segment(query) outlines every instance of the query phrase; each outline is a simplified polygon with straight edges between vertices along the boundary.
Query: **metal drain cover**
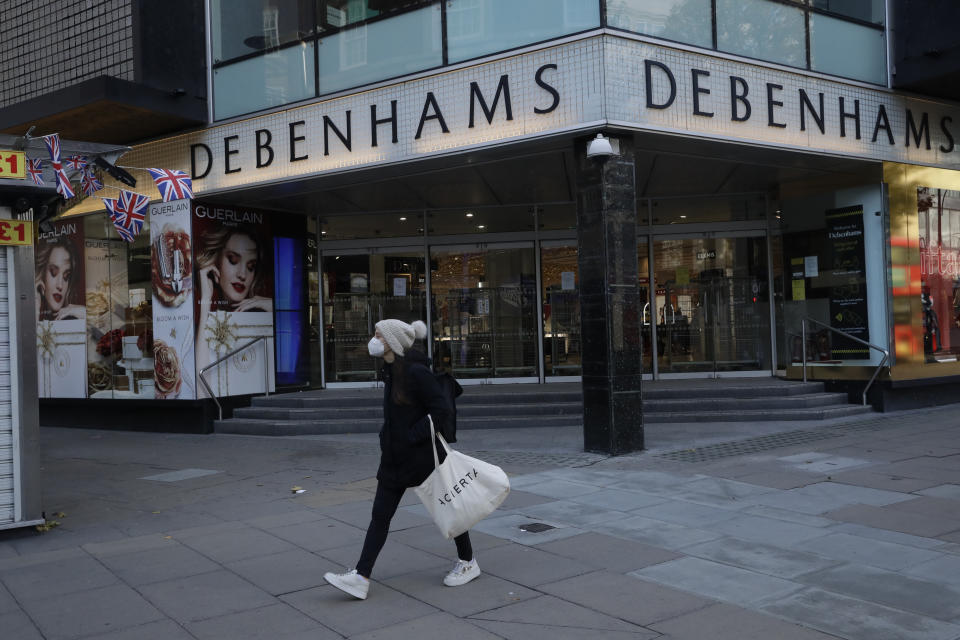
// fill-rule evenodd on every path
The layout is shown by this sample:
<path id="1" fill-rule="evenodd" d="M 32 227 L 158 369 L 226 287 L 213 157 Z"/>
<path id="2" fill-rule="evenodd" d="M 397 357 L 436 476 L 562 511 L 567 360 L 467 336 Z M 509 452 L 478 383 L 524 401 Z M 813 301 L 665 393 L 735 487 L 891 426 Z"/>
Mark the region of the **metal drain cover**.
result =
<path id="1" fill-rule="evenodd" d="M 555 528 L 554 526 L 543 523 L 529 523 L 527 524 L 519 525 L 519 529 L 522 531 L 532 533 L 539 533 L 550 530 Z"/>

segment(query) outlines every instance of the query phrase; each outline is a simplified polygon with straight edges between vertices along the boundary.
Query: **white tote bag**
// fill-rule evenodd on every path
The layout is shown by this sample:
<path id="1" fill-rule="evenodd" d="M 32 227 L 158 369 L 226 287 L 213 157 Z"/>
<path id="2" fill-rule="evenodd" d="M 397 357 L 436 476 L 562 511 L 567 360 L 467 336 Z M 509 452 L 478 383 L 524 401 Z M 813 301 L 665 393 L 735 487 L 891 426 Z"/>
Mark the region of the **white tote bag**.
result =
<path id="1" fill-rule="evenodd" d="M 450 449 L 442 435 L 435 432 L 432 420 L 428 415 L 430 421 L 432 450 L 434 455 L 435 469 L 422 484 L 414 489 L 442 533 L 448 540 L 463 533 L 492 512 L 504 501 L 510 490 L 509 480 L 505 472 L 498 467 Z M 439 439 L 447 455 L 440 465 L 435 442 Z"/>

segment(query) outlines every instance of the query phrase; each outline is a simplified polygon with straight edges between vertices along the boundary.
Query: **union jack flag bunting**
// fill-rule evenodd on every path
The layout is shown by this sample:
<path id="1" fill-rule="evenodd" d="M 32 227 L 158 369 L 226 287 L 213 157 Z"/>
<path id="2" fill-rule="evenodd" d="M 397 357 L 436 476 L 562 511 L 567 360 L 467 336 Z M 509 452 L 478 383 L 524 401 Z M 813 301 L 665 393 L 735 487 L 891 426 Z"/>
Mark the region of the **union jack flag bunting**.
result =
<path id="1" fill-rule="evenodd" d="M 35 185 L 40 186 L 44 186 L 42 167 L 42 161 L 39 159 L 28 159 L 26 170 Z"/>
<path id="2" fill-rule="evenodd" d="M 54 170 L 54 174 L 57 192 L 66 200 L 68 200 L 76 195 L 72 188 L 70 181 L 62 167 L 62 164 L 58 161 L 52 161 L 51 164 Z"/>
<path id="3" fill-rule="evenodd" d="M 103 188 L 103 184 L 96 176 L 92 168 L 88 167 L 84 169 L 83 177 L 81 182 L 84 193 L 88 196 L 92 196 L 97 191 Z"/>
<path id="4" fill-rule="evenodd" d="M 75 155 L 67 158 L 66 163 L 67 168 L 76 171 L 82 171 L 88 166 L 89 162 L 87 156 Z"/>
<path id="5" fill-rule="evenodd" d="M 133 242 L 142 229 L 146 209 L 150 199 L 145 196 L 125 190 L 121 190 L 119 197 L 115 199 L 102 198 L 116 230 L 123 239 L 129 242 Z"/>
<path id="6" fill-rule="evenodd" d="M 59 135 L 57 134 L 52 134 L 42 137 L 47 147 L 52 162 L 57 163 L 61 163 L 61 155 Z"/>
<path id="7" fill-rule="evenodd" d="M 187 198 L 192 198 L 192 182 L 185 171 L 173 170 L 154 168 L 148 168 L 148 170 L 162 196 L 163 201 L 166 202 Z"/>

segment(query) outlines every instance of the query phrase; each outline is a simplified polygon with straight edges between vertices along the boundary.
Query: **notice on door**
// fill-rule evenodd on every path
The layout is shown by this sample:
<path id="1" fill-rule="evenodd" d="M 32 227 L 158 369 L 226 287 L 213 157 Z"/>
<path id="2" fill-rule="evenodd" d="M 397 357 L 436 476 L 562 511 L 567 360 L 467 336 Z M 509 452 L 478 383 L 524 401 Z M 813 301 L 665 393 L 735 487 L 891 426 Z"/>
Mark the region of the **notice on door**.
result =
<path id="1" fill-rule="evenodd" d="M 864 239 L 863 205 L 856 205 L 827 211 L 825 216 L 828 245 L 831 255 L 832 264 L 829 273 L 829 302 L 831 326 L 865 341 L 869 339 Z M 833 335 L 831 345 L 831 355 L 832 359 L 849 360 L 869 358 L 869 348 L 842 336 Z"/>

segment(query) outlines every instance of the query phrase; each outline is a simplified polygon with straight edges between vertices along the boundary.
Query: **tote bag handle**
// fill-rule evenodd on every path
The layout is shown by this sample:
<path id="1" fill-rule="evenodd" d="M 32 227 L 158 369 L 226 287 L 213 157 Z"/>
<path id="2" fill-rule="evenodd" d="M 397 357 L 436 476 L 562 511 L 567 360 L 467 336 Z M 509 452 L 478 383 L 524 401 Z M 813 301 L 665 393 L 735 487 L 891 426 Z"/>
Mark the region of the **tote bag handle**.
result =
<path id="1" fill-rule="evenodd" d="M 432 418 L 428 413 L 427 417 L 429 421 L 431 433 L 431 447 L 435 464 L 435 469 L 439 469 L 439 459 L 436 444 L 438 438 L 448 456 L 451 450 L 450 449 L 442 434 L 436 432 Z"/>

